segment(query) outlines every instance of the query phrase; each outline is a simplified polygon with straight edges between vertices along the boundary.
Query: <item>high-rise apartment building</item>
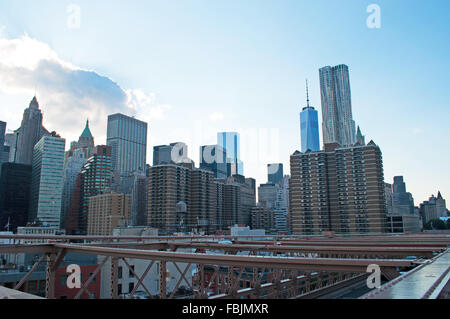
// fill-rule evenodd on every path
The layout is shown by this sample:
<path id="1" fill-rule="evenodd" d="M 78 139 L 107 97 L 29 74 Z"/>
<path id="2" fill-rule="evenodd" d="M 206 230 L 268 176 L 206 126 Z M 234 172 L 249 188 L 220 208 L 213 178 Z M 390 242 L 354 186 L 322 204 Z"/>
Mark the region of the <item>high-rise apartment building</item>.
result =
<path id="1" fill-rule="evenodd" d="M 28 220 L 29 202 L 30 196 L 31 174 L 32 169 L 31 165 L 18 164 L 14 163 L 4 163 L 0 179 L 0 231 L 8 224 L 9 226 L 9 231 L 15 232 L 18 227 L 26 226 Z"/>
<path id="2" fill-rule="evenodd" d="M 29 221 L 33 222 L 37 219 L 46 226 L 59 228 L 61 220 L 61 203 L 63 188 L 64 162 L 65 140 L 54 133 L 52 136 L 43 136 L 39 142 L 35 145 L 33 154 L 30 198 Z"/>
<path id="3" fill-rule="evenodd" d="M 218 226 L 216 218 L 216 185 L 214 181 L 214 173 L 208 170 L 196 169 L 191 170 L 191 183 L 190 187 L 191 191 L 189 207 L 188 222 L 188 227 L 191 229 L 196 229 L 198 233 L 202 232 L 207 233 L 213 233 L 217 230 Z"/>
<path id="4" fill-rule="evenodd" d="M 208 145 L 206 146 L 200 146 L 200 168 L 208 170 L 214 172 L 214 177 L 217 179 L 227 179 L 227 161 L 226 163 L 227 155 L 225 149 L 218 145 Z"/>
<path id="5" fill-rule="evenodd" d="M 319 130 L 318 113 L 313 106 L 310 105 L 308 86 L 307 84 L 307 106 L 303 108 L 300 115 L 301 131 L 301 151 L 304 153 L 309 150 L 312 151 L 320 151 Z"/>
<path id="6" fill-rule="evenodd" d="M 385 233 L 386 210 L 382 156 L 380 148 L 372 141 L 366 146 L 360 146 L 340 148 L 337 144 L 325 145 L 325 151 L 304 154 L 297 151 L 291 157 L 290 208 L 290 215 L 292 231 L 296 234 L 320 234 L 327 231 L 346 234 L 353 233 Z"/>
<path id="7" fill-rule="evenodd" d="M 42 126 L 43 117 L 36 97 L 34 97 L 30 103 L 29 107 L 24 112 L 21 126 L 15 133 L 14 150 L 15 148 L 14 162 L 22 164 L 31 165 L 33 160 L 34 147 L 41 139 L 44 135 L 48 136 L 51 134 Z"/>
<path id="8" fill-rule="evenodd" d="M 356 129 L 352 114 L 351 92 L 348 66 L 344 65 L 339 65 L 334 67 L 327 66 L 319 69 L 320 77 L 321 95 L 323 122 L 323 139 L 324 144 L 338 143 L 341 147 L 354 145 L 356 142 Z"/>
<path id="9" fill-rule="evenodd" d="M 131 195 L 111 193 L 113 192 L 107 192 L 107 193 L 95 196 L 89 197 L 88 222 L 87 234 L 95 236 L 113 236 L 113 229 L 120 226 L 128 226 L 131 218 Z"/>
<path id="10" fill-rule="evenodd" d="M 218 140 L 217 144 L 223 149 L 225 150 L 227 157 L 227 176 L 240 175 L 244 175 L 243 163 L 240 158 L 240 137 L 239 133 L 235 132 L 222 132 L 218 134 Z"/>
<path id="11" fill-rule="evenodd" d="M 191 169 L 179 165 L 167 164 L 163 165 L 154 166 L 149 169 L 148 188 L 148 204 L 147 225 L 160 229 L 160 232 L 168 234 L 180 231 L 181 229 L 185 229 L 186 225 L 190 219 L 184 215 L 190 212 L 177 212 L 177 205 L 181 203 L 189 207 L 191 196 Z"/>
<path id="12" fill-rule="evenodd" d="M 114 171 L 118 170 L 121 176 L 127 176 L 136 171 L 140 171 L 144 172 L 146 168 L 147 133 L 148 124 L 131 117 L 126 116 L 122 114 L 116 114 L 108 116 L 107 139 L 107 145 L 112 147 L 112 165 Z"/>
<path id="13" fill-rule="evenodd" d="M 251 222 L 251 211 L 256 205 L 256 183 L 255 179 L 251 178 L 245 178 L 245 176 L 239 175 L 234 175 L 228 178 L 227 182 L 234 185 L 238 185 L 240 190 L 240 209 L 238 212 L 237 220 L 234 220 L 237 224 L 241 225 L 250 226 Z"/>
<path id="14" fill-rule="evenodd" d="M 269 233 L 276 232 L 275 221 L 275 213 L 273 210 L 262 207 L 253 207 L 251 213 L 251 229 L 255 230 L 258 229 L 263 229 L 267 232 Z"/>

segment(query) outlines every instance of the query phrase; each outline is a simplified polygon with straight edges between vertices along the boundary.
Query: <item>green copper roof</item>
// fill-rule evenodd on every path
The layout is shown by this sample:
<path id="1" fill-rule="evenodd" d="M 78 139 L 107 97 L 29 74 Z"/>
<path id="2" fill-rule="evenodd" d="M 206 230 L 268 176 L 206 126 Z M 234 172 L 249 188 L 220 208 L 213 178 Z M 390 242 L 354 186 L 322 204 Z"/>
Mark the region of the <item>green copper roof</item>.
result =
<path id="1" fill-rule="evenodd" d="M 89 128 L 89 120 L 87 120 L 86 125 L 86 126 L 80 137 L 83 138 L 93 138 L 93 137 Z"/>

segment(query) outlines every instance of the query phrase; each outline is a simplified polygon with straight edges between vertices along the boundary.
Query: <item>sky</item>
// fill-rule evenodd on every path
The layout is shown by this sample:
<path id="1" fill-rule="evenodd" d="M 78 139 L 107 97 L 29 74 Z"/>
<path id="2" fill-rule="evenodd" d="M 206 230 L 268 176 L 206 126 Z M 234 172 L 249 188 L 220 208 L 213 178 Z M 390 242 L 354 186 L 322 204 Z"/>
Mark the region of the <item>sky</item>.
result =
<path id="1" fill-rule="evenodd" d="M 444 198 L 450 198 L 449 141 L 450 106 L 449 73 L 450 0 L 346 0 L 226 0 L 71 0 L 1 0 L 0 6 L 0 120 L 7 122 L 9 130 L 18 129 L 25 108 L 36 94 L 44 114 L 44 126 L 66 138 L 66 148 L 79 137 L 88 118 L 96 144 L 106 144 L 107 115 L 119 112 L 149 122 L 147 162 L 152 163 L 152 146 L 184 141 L 189 147 L 189 156 L 199 165 L 199 145 L 217 144 L 217 132 L 236 131 L 241 134 L 241 154 L 245 175 L 256 179 L 258 185 L 267 182 L 267 163 L 283 163 L 288 175 L 290 155 L 301 149 L 299 113 L 306 104 L 305 78 L 309 81 L 310 99 L 321 117 L 319 67 L 343 64 L 349 65 L 354 119 L 366 137 L 366 142 L 373 140 L 382 149 L 385 181 L 392 183 L 394 176 L 402 175 L 417 205 L 440 190 Z"/>

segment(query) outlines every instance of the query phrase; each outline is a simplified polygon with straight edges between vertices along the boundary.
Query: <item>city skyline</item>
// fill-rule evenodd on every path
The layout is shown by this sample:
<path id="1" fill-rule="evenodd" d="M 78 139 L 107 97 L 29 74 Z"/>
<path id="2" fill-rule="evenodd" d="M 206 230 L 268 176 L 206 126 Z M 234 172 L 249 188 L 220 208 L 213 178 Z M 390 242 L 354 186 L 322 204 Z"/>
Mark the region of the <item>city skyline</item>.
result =
<path id="1" fill-rule="evenodd" d="M 447 197 L 449 192 L 449 172 L 444 168 L 449 150 L 441 147 L 429 147 L 432 142 L 448 136 L 445 124 L 450 119 L 445 105 L 447 91 L 439 80 L 440 72 L 446 73 L 450 63 L 424 62 L 413 71 L 402 67 L 419 55 L 438 56 L 436 45 L 415 50 L 402 62 L 398 61 L 400 50 L 392 49 L 392 60 L 383 72 L 379 72 L 381 58 L 373 58 L 383 50 L 369 51 L 384 43 L 382 36 L 393 38 L 407 32 L 394 21 L 402 13 L 400 4 L 381 4 L 384 24 L 380 30 L 369 30 L 365 25 L 367 5 L 343 5 L 341 10 L 357 21 L 344 22 L 338 32 L 359 24 L 360 28 L 356 38 L 369 35 L 359 61 L 340 44 L 332 53 L 323 54 L 316 59 L 304 55 L 282 37 L 276 44 L 280 47 L 293 49 L 280 55 L 287 58 L 276 72 L 277 59 L 273 51 L 261 51 L 259 57 L 271 55 L 264 70 L 255 71 L 257 66 L 263 66 L 258 59 L 240 73 L 234 68 L 228 73 L 212 62 L 220 59 L 220 54 L 207 60 L 221 79 L 213 81 L 211 73 L 207 79 L 214 84 L 207 85 L 200 77 L 193 77 L 189 85 L 185 80 L 194 73 L 192 69 L 183 70 L 184 74 L 173 71 L 167 73 L 155 72 L 150 76 L 144 71 L 156 68 L 152 63 L 166 63 L 179 57 L 173 56 L 167 59 L 160 57 L 151 62 L 141 58 L 146 67 L 140 72 L 132 65 L 126 69 L 122 68 L 119 55 L 114 54 L 107 62 L 101 62 L 104 51 L 84 37 L 93 25 L 90 18 L 99 8 L 80 1 L 82 21 L 79 30 L 67 29 L 51 33 L 47 25 L 59 23 L 66 27 L 66 4 L 52 4 L 46 9 L 52 12 L 61 12 L 59 18 L 40 27 L 25 19 L 29 12 L 22 12 L 15 18 L 18 23 L 0 13 L 0 25 L 4 26 L 0 40 L 2 49 L 15 44 L 17 48 L 39 48 L 33 57 L 19 55 L 7 57 L 13 51 L 3 50 L 1 64 L 12 70 L 17 66 L 28 66 L 34 83 L 23 83 L 20 77 L 12 83 L 5 81 L 5 74 L 0 74 L 0 97 L 3 102 L 2 110 L 8 131 L 20 127 L 21 114 L 35 91 L 44 114 L 43 125 L 50 131 L 56 130 L 68 142 L 77 140 L 87 118 L 92 121 L 91 128 L 98 144 L 106 144 L 106 117 L 119 111 L 149 123 L 149 142 L 146 149 L 180 140 L 188 144 L 196 155 L 200 145 L 214 145 L 217 132 L 234 131 L 241 133 L 242 153 L 246 176 L 256 178 L 258 185 L 265 182 L 267 164 L 280 162 L 288 168 L 289 156 L 300 149 L 298 114 L 305 99 L 302 86 L 304 77 L 310 78 L 310 89 L 317 108 L 321 111 L 319 89 L 318 71 L 322 66 L 344 64 L 350 67 L 354 117 L 366 136 L 366 143 L 373 139 L 382 150 L 385 169 L 385 181 L 389 182 L 396 176 L 404 176 L 417 205 L 439 190 Z M 84 76 L 86 93 L 91 84 L 103 105 L 91 97 L 82 110 L 66 110 L 54 94 L 56 84 L 36 75 L 39 68 L 50 68 L 45 63 L 35 64 L 49 60 L 55 63 L 51 65 L 57 76 L 58 66 Z M 318 14 L 317 7 L 285 1 L 285 6 L 265 3 L 258 14 L 265 15 L 272 5 L 276 12 L 287 16 L 286 7 L 301 8 L 310 13 Z M 440 13 L 423 4 L 414 6 L 415 16 L 405 17 L 411 30 L 418 30 L 412 24 L 419 8 L 438 17 Z M 215 25 L 223 40 L 237 31 L 226 31 L 224 21 L 220 20 Z M 268 42 L 252 36 L 254 47 L 248 48 L 253 54 L 258 47 L 265 48 Z M 241 14 L 256 23 L 258 15 L 249 13 L 244 5 Z M 311 39 L 320 35 L 312 23 L 309 36 L 302 34 L 302 38 Z M 247 143 L 258 143 L 256 160 L 248 156 L 252 149 Z M 431 113 L 433 124 L 423 121 L 423 106 Z M 223 4 L 213 4 L 202 9 L 207 21 L 211 16 L 211 8 Z M 322 16 L 330 17 L 330 11 L 337 8 L 335 2 L 331 1 Z M 253 87 L 242 81 L 231 85 L 232 78 L 244 77 L 245 82 L 253 82 Z M 61 36 L 69 34 L 74 38 L 74 44 L 65 43 Z M 6 1 L 6 12 L 21 4 Z M 424 32 L 437 28 L 431 21 L 429 26 L 420 25 Z M 298 22 L 286 37 L 291 38 L 302 23 Z M 116 104 L 107 109 L 103 106 L 113 98 L 117 98 Z M 230 96 L 219 102 L 224 96 L 222 90 L 211 90 L 214 86 L 222 88 Z M 245 27 L 244 32 L 257 36 L 256 29 Z M 410 78 L 411 72 L 423 73 L 419 80 Z M 102 30 L 108 34 L 104 47 L 111 48 L 110 33 Z M 280 86 L 274 83 L 285 74 L 287 79 Z M 273 36 L 286 30 L 284 25 L 273 32 Z M 202 64 L 194 62 L 201 70 L 200 74 L 207 74 Z M 29 11 L 43 12 L 31 3 Z M 170 10 L 161 4 L 151 4 L 162 10 Z M 234 21 L 241 24 L 245 18 L 238 15 Z M 323 44 L 309 44 L 318 51 Z M 100 93 L 110 92 L 116 93 L 106 98 Z M 66 51 L 74 45 L 78 48 L 71 53 Z M 118 15 L 119 5 L 113 9 L 113 15 Z M 411 85 L 422 88 L 412 93 Z M 263 74 L 265 80 L 252 81 Z M 122 86 L 143 88 L 125 90 Z M 169 34 L 181 35 L 186 33 L 173 31 Z M 259 90 L 273 85 L 273 90 Z M 116 105 L 123 99 L 125 107 Z M 104 83 L 112 86 L 101 90 Z M 261 143 L 261 139 L 275 142 Z M 293 63 L 294 55 L 300 62 Z M 96 55 L 88 53 L 95 48 Z M 69 105 L 81 102 L 75 99 Z M 405 48 L 412 48 L 408 41 Z M 187 86 L 182 90 L 181 81 Z M 196 100 L 200 104 L 192 108 Z M 399 64 L 389 68 L 390 63 Z M 80 70 L 95 70 L 84 73 Z M 108 78 L 117 78 L 117 83 Z M 146 163 L 151 163 L 150 154 Z M 329 24 L 337 23 L 334 18 Z M 180 45 L 187 46 L 182 40 Z"/>

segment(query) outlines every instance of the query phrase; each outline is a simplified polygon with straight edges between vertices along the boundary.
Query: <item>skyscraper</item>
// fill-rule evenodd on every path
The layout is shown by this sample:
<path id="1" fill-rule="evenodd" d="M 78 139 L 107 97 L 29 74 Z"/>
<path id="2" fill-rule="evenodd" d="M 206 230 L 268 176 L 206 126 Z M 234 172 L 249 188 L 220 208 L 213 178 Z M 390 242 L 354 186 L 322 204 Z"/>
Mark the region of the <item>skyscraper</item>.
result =
<path id="1" fill-rule="evenodd" d="M 394 176 L 393 193 L 393 214 L 399 215 L 402 214 L 414 214 L 414 200 L 411 193 L 406 192 L 406 185 L 404 181 L 403 176 Z"/>
<path id="2" fill-rule="evenodd" d="M 320 149 L 319 134 L 318 113 L 315 108 L 310 105 L 308 85 L 307 81 L 307 106 L 303 108 L 303 109 L 300 115 L 301 129 L 301 149 L 304 154 L 307 150 L 314 151 L 319 151 Z"/>
<path id="3" fill-rule="evenodd" d="M 20 128 L 16 130 L 15 162 L 22 164 L 31 165 L 33 160 L 33 153 L 35 144 L 45 135 L 49 137 L 50 133 L 42 126 L 43 117 L 36 97 L 34 97 L 30 103 L 29 107 L 24 112 Z"/>
<path id="4" fill-rule="evenodd" d="M 227 157 L 226 152 L 221 146 L 217 145 L 208 145 L 206 146 L 200 146 L 200 168 L 209 170 L 215 173 L 214 174 L 215 178 L 220 179 L 227 179 L 227 166 L 226 159 Z"/>
<path id="5" fill-rule="evenodd" d="M 68 157 L 72 156 L 75 150 L 80 149 L 84 152 L 85 158 L 89 158 L 94 154 L 95 150 L 95 146 L 94 139 L 90 130 L 89 126 L 89 122 L 87 119 L 85 128 L 80 136 L 78 140 L 78 142 L 72 142 L 71 145 L 70 150 L 67 152 L 66 157 Z"/>
<path id="6" fill-rule="evenodd" d="M 0 173 L 1 175 L 1 171 L 2 163 L 6 163 L 9 162 L 9 158 L 10 148 L 9 146 L 5 145 L 6 122 L 4 122 L 0 121 Z"/>
<path id="7" fill-rule="evenodd" d="M 72 155 L 65 159 L 64 178 L 64 182 L 62 200 L 61 225 L 65 225 L 66 218 L 68 214 L 72 201 L 72 195 L 75 187 L 76 181 L 78 174 L 80 174 L 83 167 L 87 160 L 84 150 L 80 148 L 73 150 Z"/>
<path id="8" fill-rule="evenodd" d="M 350 87 L 349 72 L 348 66 L 344 65 L 339 65 L 334 67 L 326 66 L 319 70 L 320 75 L 321 95 L 323 122 L 323 140 L 324 144 L 338 143 L 342 147 L 354 145 L 356 142 L 356 130 L 352 115 L 351 91 Z"/>
<path id="9" fill-rule="evenodd" d="M 18 227 L 26 226 L 28 219 L 29 204 L 30 194 L 31 174 L 32 169 L 31 165 L 18 164 L 14 163 L 4 163 L 0 179 L 0 230 L 9 222 L 9 230 L 15 232 Z"/>
<path id="10" fill-rule="evenodd" d="M 61 219 L 61 203 L 63 188 L 63 172 L 64 162 L 65 140 L 55 134 L 51 136 L 43 136 L 39 142 L 35 145 L 33 154 L 30 199 L 29 222 L 34 222 L 37 218 L 41 223 L 45 223 L 50 227 L 54 227 L 59 228 Z"/>
<path id="11" fill-rule="evenodd" d="M 107 145 L 112 147 L 112 160 L 113 170 L 119 171 L 121 176 L 127 176 L 136 171 L 145 171 L 146 167 L 147 132 L 148 124 L 131 117 L 126 116 L 122 114 L 115 114 L 108 117 L 107 134 Z"/>
<path id="12" fill-rule="evenodd" d="M 240 137 L 239 133 L 235 132 L 223 132 L 218 134 L 218 145 L 224 149 L 227 155 L 228 176 L 237 175 L 244 175 L 243 163 L 240 159 Z"/>
<path id="13" fill-rule="evenodd" d="M 185 162 L 188 158 L 188 146 L 184 143 L 180 142 L 176 142 L 169 145 L 163 145 L 155 146 L 153 150 L 153 166 L 168 164 L 181 164 Z"/>
<path id="14" fill-rule="evenodd" d="M 268 182 L 273 184 L 280 185 L 283 183 L 284 172 L 283 168 L 283 164 L 279 163 L 280 164 L 268 164 Z"/>

